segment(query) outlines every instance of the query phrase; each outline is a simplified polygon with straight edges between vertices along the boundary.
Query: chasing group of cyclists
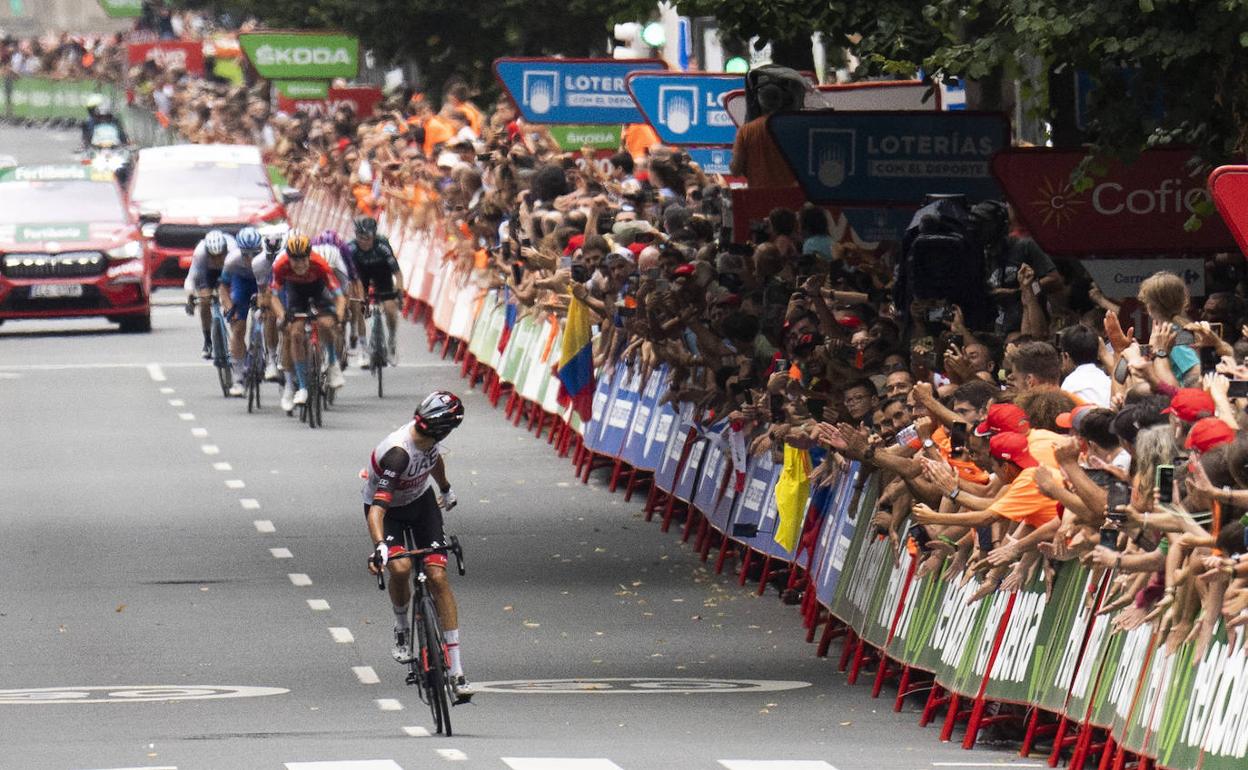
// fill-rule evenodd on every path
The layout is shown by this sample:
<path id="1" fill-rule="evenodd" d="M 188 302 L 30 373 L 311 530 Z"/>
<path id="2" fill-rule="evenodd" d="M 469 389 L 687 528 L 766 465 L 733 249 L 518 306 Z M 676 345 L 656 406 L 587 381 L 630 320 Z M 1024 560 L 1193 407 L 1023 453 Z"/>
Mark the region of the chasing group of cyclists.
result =
<path id="1" fill-rule="evenodd" d="M 353 240 L 348 241 L 333 230 L 326 230 L 312 238 L 302 232 L 244 227 L 234 236 L 220 230 L 209 231 L 196 247 L 186 282 L 188 315 L 197 301 L 204 339 L 203 358 L 211 358 L 212 298 L 216 296 L 229 329 L 229 353 L 234 383 L 229 395 L 243 397 L 248 315 L 256 307 L 264 335 L 265 380 L 284 383 L 280 407 L 288 413 L 308 400 L 306 361 L 306 338 L 301 324 L 288 323 L 295 317 L 314 313 L 326 343 L 326 384 L 335 390 L 344 387 L 343 367 L 356 364 L 366 368 L 376 351 L 366 350 L 365 301 L 382 303 L 386 328 L 384 356 L 388 365 L 397 366 L 398 288 L 404 285 L 399 263 L 387 238 L 377 232 L 377 220 L 363 215 L 353 222 Z"/>

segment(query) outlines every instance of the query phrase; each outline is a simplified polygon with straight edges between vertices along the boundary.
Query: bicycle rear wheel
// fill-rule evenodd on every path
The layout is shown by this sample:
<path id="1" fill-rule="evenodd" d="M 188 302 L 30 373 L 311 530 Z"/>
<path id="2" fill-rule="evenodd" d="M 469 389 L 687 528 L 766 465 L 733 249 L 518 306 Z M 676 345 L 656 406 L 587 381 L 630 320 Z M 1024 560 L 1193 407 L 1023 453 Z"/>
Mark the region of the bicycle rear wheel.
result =
<path id="1" fill-rule="evenodd" d="M 428 693 L 431 709 L 434 713 L 437 732 L 450 737 L 453 733 L 451 727 L 448 670 L 443 641 L 443 637 L 437 617 L 436 607 L 430 596 L 424 596 L 421 602 L 424 630 L 424 637 Z"/>
<path id="2" fill-rule="evenodd" d="M 314 429 L 321 426 L 321 395 L 322 375 L 320 371 L 321 353 L 319 344 L 310 343 L 306 377 L 308 390 L 307 399 L 308 426 Z"/>

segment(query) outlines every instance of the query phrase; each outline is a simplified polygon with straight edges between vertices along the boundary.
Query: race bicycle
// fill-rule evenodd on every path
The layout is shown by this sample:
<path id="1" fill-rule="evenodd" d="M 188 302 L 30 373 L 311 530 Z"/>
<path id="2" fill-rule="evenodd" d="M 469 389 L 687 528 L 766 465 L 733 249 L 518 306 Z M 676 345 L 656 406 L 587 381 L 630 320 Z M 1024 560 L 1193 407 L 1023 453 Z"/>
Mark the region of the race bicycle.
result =
<path id="1" fill-rule="evenodd" d="M 437 733 L 452 736 L 450 709 L 457 701 L 452 688 L 448 653 L 440 625 L 435 603 L 425 584 L 427 580 L 423 557 L 434 554 L 454 554 L 459 576 L 465 575 L 462 549 L 457 537 L 451 535 L 444 544 L 435 544 L 428 548 L 414 549 L 412 530 L 404 529 L 404 551 L 388 558 L 392 560 L 408 558 L 415 565 L 412 571 L 413 590 L 408 621 L 408 640 L 417 640 L 417 647 L 408 663 L 407 685 L 417 685 L 420 699 L 430 706 Z M 385 589 L 385 569 L 378 564 L 377 584 L 379 589 Z"/>
<path id="2" fill-rule="evenodd" d="M 220 306 L 219 294 L 212 292 L 211 298 L 210 347 L 212 362 L 217 371 L 219 384 L 224 397 L 229 397 L 231 388 L 233 384 L 233 375 L 228 346 L 229 342 L 229 330 Z M 202 298 L 192 298 L 193 303 L 203 302 Z"/>
<path id="3" fill-rule="evenodd" d="M 244 367 L 244 383 L 248 404 L 248 412 L 258 411 L 261 406 L 261 388 L 264 382 L 264 373 L 266 357 L 266 350 L 264 338 L 264 309 L 253 296 L 248 322 L 247 344 Z"/>
<path id="4" fill-rule="evenodd" d="M 305 355 L 304 355 L 306 386 L 308 396 L 306 402 L 300 406 L 300 420 L 314 429 L 323 426 L 323 411 L 329 402 L 326 368 L 326 355 L 321 345 L 316 313 L 296 313 L 289 316 L 290 323 L 302 323 L 305 342 Z"/>
<path id="5" fill-rule="evenodd" d="M 369 320 L 368 338 L 369 342 L 369 355 L 368 368 L 371 374 L 376 377 L 378 397 L 383 398 L 383 376 L 384 370 L 388 364 L 387 348 L 385 338 L 385 326 L 382 305 L 383 300 L 375 295 L 371 295 L 367 308 Z"/>

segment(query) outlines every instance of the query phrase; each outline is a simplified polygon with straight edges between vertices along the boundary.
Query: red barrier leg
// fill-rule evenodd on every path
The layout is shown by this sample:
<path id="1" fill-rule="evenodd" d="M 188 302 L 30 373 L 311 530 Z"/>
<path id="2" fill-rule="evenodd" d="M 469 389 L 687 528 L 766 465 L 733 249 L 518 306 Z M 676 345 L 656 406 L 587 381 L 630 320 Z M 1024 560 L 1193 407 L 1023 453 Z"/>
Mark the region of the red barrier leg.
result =
<path id="1" fill-rule="evenodd" d="M 1102 749 L 1101 756 L 1098 766 L 1098 770 L 1108 770 L 1111 765 L 1117 770 L 1121 770 L 1124 757 L 1122 747 L 1115 742 L 1111 736 L 1107 735 L 1105 743 Z"/>
<path id="2" fill-rule="evenodd" d="M 948 708 L 944 724 L 941 732 L 940 739 L 943 743 L 950 741 L 958 719 L 960 702 L 960 697 L 957 693 L 951 692 L 949 697 Z"/>
<path id="3" fill-rule="evenodd" d="M 905 697 L 909 694 L 908 689 L 911 677 L 911 667 L 905 664 L 902 669 L 899 681 L 897 695 L 894 704 L 894 711 L 900 713 L 903 707 Z"/>
<path id="4" fill-rule="evenodd" d="M 826 657 L 832 640 L 838 635 L 840 630 L 837 626 L 837 622 L 829 615 L 826 621 L 823 633 L 820 636 L 816 651 L 817 657 Z"/>
<path id="5" fill-rule="evenodd" d="M 705 536 L 703 539 L 702 547 L 699 553 L 701 561 L 705 563 L 709 557 L 709 552 L 716 533 L 708 528 Z"/>
<path id="6" fill-rule="evenodd" d="M 695 539 L 694 550 L 700 554 L 704 554 L 707 548 L 706 544 L 709 542 L 710 536 L 709 520 L 706 517 L 700 516 L 697 531 L 697 535 Z"/>
<path id="7" fill-rule="evenodd" d="M 722 536 L 720 541 L 719 550 L 715 565 L 715 570 L 716 574 L 722 574 L 723 568 L 730 549 L 732 541 L 726 536 Z"/>
<path id="8" fill-rule="evenodd" d="M 761 596 L 764 594 L 771 571 L 771 567 L 772 557 L 768 554 L 764 560 L 762 571 L 760 578 L 756 595 Z"/>
<path id="9" fill-rule="evenodd" d="M 747 576 L 753 551 L 750 547 L 746 547 L 739 573 L 738 581 L 740 586 L 744 586 L 746 581 Z"/>
<path id="10" fill-rule="evenodd" d="M 681 543 L 687 542 L 693 531 L 695 522 L 700 522 L 705 520 L 700 511 L 691 504 L 687 507 L 685 524 L 682 531 Z"/>
<path id="11" fill-rule="evenodd" d="M 866 654 L 866 641 L 858 636 L 857 639 L 849 672 L 847 679 L 848 683 L 852 685 L 856 684 L 859 673 Z"/>
<path id="12" fill-rule="evenodd" d="M 928 697 L 923 710 L 920 715 L 919 726 L 924 727 L 931 722 L 935 715 L 936 711 L 944 701 L 943 694 L 943 688 L 933 681 Z"/>
<path id="13" fill-rule="evenodd" d="M 651 521 L 658 503 L 658 498 L 661 493 L 657 487 L 652 485 L 648 492 L 646 502 L 644 507 L 645 519 L 647 522 Z"/>
<path id="14" fill-rule="evenodd" d="M 974 699 L 971 711 L 969 716 L 966 733 L 964 737 L 963 748 L 967 750 L 973 749 L 975 744 L 986 704 L 985 700 L 982 695 Z M 991 662 L 988 669 L 991 670 Z"/>
<path id="15" fill-rule="evenodd" d="M 517 402 L 517 408 L 514 413 L 512 422 L 514 426 L 519 426 L 525 413 L 526 408 L 530 407 L 531 405 L 521 397 L 518 397 Z"/>
<path id="16" fill-rule="evenodd" d="M 852 627 L 847 627 L 846 632 L 843 638 L 841 655 L 838 664 L 838 670 L 841 672 L 846 672 L 857 641 L 857 637 Z"/>
<path id="17" fill-rule="evenodd" d="M 675 514 L 677 500 L 674 494 L 669 496 L 666 503 L 660 531 L 664 533 L 668 532 Z"/>
<path id="18" fill-rule="evenodd" d="M 1020 757 L 1025 758 L 1029 756 L 1035 738 L 1039 720 L 1040 709 L 1037 707 L 1032 707 L 1030 717 L 1026 729 L 1023 742 L 1019 753 Z"/>
<path id="19" fill-rule="evenodd" d="M 622 460 L 618 459 L 614 460 L 608 488 L 610 492 L 614 493 L 616 491 L 624 465 Z"/>
<path id="20" fill-rule="evenodd" d="M 1048 758 L 1047 763 L 1049 767 L 1056 767 L 1060 759 L 1064 743 L 1067 727 L 1069 723 L 1065 716 L 1059 715 L 1059 718 L 1054 738 L 1053 747 Z"/>
<path id="21" fill-rule="evenodd" d="M 889 667 L 889 658 L 881 652 L 879 655 L 876 675 L 872 690 L 872 698 L 878 698 L 882 689 L 883 684 L 888 675 Z"/>
<path id="22" fill-rule="evenodd" d="M 1087 758 L 1088 753 L 1092 738 L 1092 733 L 1093 729 L 1090 725 L 1084 724 L 1079 726 L 1079 730 L 1074 752 L 1068 766 L 1069 770 L 1082 770 Z"/>

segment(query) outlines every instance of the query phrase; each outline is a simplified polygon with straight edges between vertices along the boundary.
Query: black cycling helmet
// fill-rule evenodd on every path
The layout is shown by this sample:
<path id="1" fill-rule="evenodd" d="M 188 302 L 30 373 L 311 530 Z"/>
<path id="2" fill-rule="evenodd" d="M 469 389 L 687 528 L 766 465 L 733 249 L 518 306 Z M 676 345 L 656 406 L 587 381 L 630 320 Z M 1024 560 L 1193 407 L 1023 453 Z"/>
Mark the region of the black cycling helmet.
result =
<path id="1" fill-rule="evenodd" d="M 455 395 L 447 391 L 435 391 L 427 396 L 416 409 L 414 416 L 415 426 L 419 432 L 436 440 L 442 440 L 464 420 L 464 409 L 462 401 Z"/>
<path id="2" fill-rule="evenodd" d="M 366 216 L 359 216 L 354 221 L 354 232 L 357 237 L 365 236 L 368 237 L 376 237 L 378 226 L 377 220 L 372 217 Z"/>

